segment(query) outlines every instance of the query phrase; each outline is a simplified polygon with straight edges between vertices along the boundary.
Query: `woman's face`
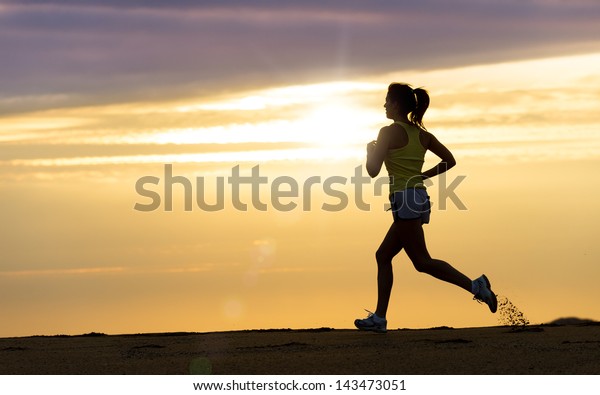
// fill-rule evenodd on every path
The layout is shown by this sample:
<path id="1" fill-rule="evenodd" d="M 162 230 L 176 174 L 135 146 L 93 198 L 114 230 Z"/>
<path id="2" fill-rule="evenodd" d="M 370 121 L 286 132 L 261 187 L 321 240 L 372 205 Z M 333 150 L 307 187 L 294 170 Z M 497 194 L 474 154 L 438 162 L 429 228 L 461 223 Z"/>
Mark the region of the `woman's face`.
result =
<path id="1" fill-rule="evenodd" d="M 386 117 L 389 119 L 395 119 L 395 118 L 399 113 L 399 106 L 397 102 L 393 102 L 389 100 L 389 95 L 388 95 L 385 102 L 384 107 L 386 111 Z"/>

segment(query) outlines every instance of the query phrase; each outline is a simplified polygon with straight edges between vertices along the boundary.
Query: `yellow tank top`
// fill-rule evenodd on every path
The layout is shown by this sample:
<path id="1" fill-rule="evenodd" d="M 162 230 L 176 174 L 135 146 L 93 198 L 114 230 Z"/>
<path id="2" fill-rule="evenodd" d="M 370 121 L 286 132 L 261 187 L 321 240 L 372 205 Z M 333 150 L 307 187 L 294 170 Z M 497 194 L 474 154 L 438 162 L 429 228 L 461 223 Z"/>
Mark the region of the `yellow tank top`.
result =
<path id="1" fill-rule="evenodd" d="M 402 148 L 388 150 L 384 162 L 390 178 L 390 194 L 409 188 L 415 188 L 426 189 L 421 176 L 426 150 L 421 144 L 419 136 L 421 132 L 420 128 L 414 125 L 402 122 L 396 121 L 395 124 L 399 124 L 406 130 L 408 137 L 408 144 Z"/>

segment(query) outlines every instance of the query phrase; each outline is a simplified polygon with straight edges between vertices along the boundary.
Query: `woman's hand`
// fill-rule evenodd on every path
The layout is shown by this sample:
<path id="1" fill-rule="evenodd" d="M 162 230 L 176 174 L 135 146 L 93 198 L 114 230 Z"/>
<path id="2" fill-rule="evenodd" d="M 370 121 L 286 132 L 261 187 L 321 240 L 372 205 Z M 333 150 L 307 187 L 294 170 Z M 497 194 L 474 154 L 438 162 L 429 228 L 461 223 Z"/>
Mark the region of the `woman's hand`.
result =
<path id="1" fill-rule="evenodd" d="M 377 176 L 382 167 L 389 143 L 389 137 L 386 131 L 386 128 L 382 128 L 378 136 L 378 139 L 373 141 L 369 142 L 366 147 L 367 151 L 367 159 L 366 168 L 369 175 L 373 178 Z"/>
<path id="2" fill-rule="evenodd" d="M 367 153 L 368 155 L 372 153 L 374 150 L 376 146 L 377 142 L 378 141 L 374 140 L 370 142 L 369 142 L 366 147 L 367 149 Z"/>

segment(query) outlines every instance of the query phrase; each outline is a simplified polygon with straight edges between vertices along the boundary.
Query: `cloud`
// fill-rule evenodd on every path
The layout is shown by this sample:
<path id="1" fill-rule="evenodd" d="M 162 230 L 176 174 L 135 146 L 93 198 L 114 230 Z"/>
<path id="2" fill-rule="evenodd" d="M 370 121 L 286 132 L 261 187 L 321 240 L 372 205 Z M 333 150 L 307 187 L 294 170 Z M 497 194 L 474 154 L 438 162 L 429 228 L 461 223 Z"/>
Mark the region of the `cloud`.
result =
<path id="1" fill-rule="evenodd" d="M 0 271 L 0 278 L 5 277 L 25 277 L 40 276 L 44 277 L 49 276 L 91 275 L 106 274 L 169 274 L 202 273 L 214 271 L 214 265 L 206 264 L 202 266 L 182 267 L 138 268 L 116 267 L 71 268 L 59 269 L 39 269 L 11 271 Z"/>
<path id="2" fill-rule="evenodd" d="M 452 3 L 436 0 L 417 2 L 317 2 L 236 1 L 224 3 L 215 1 L 141 1 L 7 1 L 0 11 L 0 51 L 7 55 L 0 62 L 0 114 L 73 106 L 196 96 L 219 91 L 227 91 L 355 77 L 367 74 L 412 69 L 431 69 L 589 50 L 598 44 L 600 7 L 582 2 L 576 4 L 546 1 L 506 2 L 466 0 Z"/>
<path id="3" fill-rule="evenodd" d="M 26 270 L 16 271 L 0 271 L 0 277 L 24 277 L 33 276 L 76 275 L 102 274 L 109 273 L 121 273 L 125 271 L 125 268 L 121 267 L 99 267 L 95 268 L 81 268 L 59 269 Z"/>

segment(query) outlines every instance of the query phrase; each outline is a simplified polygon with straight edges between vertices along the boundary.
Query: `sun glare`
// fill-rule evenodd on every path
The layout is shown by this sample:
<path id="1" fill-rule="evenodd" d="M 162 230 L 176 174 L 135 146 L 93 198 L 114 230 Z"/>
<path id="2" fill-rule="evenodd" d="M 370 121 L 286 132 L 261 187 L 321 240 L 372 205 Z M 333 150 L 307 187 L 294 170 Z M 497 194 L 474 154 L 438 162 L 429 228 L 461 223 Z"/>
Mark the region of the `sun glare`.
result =
<path id="1" fill-rule="evenodd" d="M 370 109 L 353 102 L 349 97 L 353 94 L 381 88 L 378 84 L 367 84 L 343 82 L 301 86 L 292 86 L 249 93 L 245 96 L 213 101 L 208 103 L 184 105 L 177 107 L 177 111 L 186 113 L 211 111 L 217 114 L 221 113 L 229 121 L 219 126 L 175 129 L 134 136 L 135 141 L 127 141 L 160 144 L 191 144 L 266 143 L 307 143 L 319 148 L 321 152 L 330 152 L 333 157 L 339 155 L 333 151 L 338 147 L 361 143 L 373 137 L 373 129 L 381 119 L 381 115 Z M 257 112 L 257 122 L 236 122 L 236 112 Z M 296 110 L 287 118 L 281 119 L 281 109 L 293 105 Z"/>
<path id="2" fill-rule="evenodd" d="M 380 117 L 374 116 L 368 110 L 349 103 L 342 102 L 327 104 L 316 107 L 304 117 L 297 122 L 298 132 L 303 134 L 305 141 L 328 150 L 336 150 L 338 147 L 358 144 L 363 142 L 373 135 L 373 125 L 377 123 Z"/>

